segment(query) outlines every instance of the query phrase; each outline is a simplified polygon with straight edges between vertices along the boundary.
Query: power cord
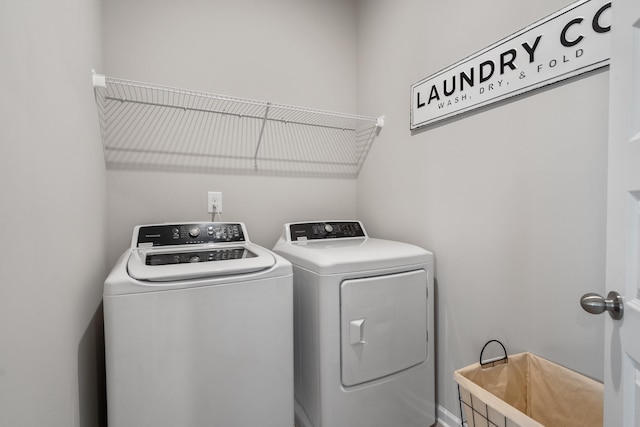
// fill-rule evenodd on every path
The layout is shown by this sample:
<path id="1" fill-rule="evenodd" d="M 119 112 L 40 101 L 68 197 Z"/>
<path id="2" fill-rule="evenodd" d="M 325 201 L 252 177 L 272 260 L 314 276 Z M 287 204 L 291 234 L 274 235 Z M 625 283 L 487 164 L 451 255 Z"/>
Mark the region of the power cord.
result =
<path id="1" fill-rule="evenodd" d="M 216 214 L 218 217 L 218 221 L 222 221 L 221 213 L 219 213 L 216 205 L 214 204 L 212 204 L 212 211 L 211 222 L 216 222 L 215 217 L 216 219 Z"/>

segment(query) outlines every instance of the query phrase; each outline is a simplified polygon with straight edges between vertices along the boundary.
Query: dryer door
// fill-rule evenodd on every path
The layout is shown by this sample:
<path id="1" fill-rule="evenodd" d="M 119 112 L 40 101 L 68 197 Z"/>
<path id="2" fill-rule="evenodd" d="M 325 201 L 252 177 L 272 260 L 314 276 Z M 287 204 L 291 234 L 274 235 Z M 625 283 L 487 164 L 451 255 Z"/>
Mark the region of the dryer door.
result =
<path id="1" fill-rule="evenodd" d="M 392 374 L 425 361 L 427 357 L 427 272 L 422 269 L 409 272 L 367 278 L 344 280 L 341 285 L 341 348 L 342 382 L 344 386 L 352 386 Z"/>

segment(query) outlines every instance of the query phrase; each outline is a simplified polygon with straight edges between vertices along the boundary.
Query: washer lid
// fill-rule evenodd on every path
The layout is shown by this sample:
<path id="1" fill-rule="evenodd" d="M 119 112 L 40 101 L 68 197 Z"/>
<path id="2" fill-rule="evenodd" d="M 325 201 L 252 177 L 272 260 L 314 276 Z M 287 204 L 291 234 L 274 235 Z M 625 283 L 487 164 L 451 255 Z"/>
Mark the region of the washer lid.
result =
<path id="1" fill-rule="evenodd" d="M 228 276 L 250 273 L 271 268 L 276 262 L 274 256 L 264 248 L 247 242 L 243 244 L 206 245 L 191 245 L 187 247 L 140 248 L 132 249 L 127 264 L 127 271 L 130 277 L 141 281 L 164 282 L 211 277 Z"/>
<path id="2" fill-rule="evenodd" d="M 320 274 L 334 274 L 373 270 L 378 269 L 420 264 L 432 262 L 433 257 L 432 253 L 412 244 L 368 237 L 358 238 L 324 240 L 301 242 L 286 242 L 281 239 L 272 250 L 287 259 L 294 264 Z"/>

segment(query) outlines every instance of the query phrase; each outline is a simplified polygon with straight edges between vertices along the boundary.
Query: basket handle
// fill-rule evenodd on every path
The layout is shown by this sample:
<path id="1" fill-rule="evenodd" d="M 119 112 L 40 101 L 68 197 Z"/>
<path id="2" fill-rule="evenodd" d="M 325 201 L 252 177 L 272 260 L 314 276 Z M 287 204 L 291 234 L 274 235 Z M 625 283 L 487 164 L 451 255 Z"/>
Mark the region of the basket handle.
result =
<path id="1" fill-rule="evenodd" d="M 507 352 L 504 345 L 499 341 L 494 339 L 487 342 L 483 347 L 480 353 L 479 363 L 482 368 L 488 365 L 494 366 L 496 363 L 501 362 L 508 363 L 508 359 Z M 504 353 L 504 357 L 494 358 L 483 362 L 483 354 L 487 346 L 493 342 L 498 343 L 502 348 Z"/>

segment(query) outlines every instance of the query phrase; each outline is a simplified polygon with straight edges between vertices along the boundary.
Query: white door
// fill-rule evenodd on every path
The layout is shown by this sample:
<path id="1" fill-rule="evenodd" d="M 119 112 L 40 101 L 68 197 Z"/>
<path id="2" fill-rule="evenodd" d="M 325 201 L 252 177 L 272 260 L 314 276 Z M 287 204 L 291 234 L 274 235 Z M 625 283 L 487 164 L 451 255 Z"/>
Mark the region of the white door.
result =
<path id="1" fill-rule="evenodd" d="M 639 258 L 640 238 L 640 0 L 614 0 L 612 11 L 610 87 L 608 185 L 606 287 L 608 292 L 615 291 L 620 293 L 624 301 L 624 314 L 622 320 L 615 320 L 606 315 L 605 323 L 605 415 L 604 426 L 609 427 L 640 427 L 640 262 Z"/>
<path id="2" fill-rule="evenodd" d="M 342 382 L 344 386 L 351 386 L 392 374 L 423 362 L 427 359 L 427 305 L 427 284 L 428 276 L 424 269 L 381 276 L 344 280 L 341 285 L 341 350 Z"/>

